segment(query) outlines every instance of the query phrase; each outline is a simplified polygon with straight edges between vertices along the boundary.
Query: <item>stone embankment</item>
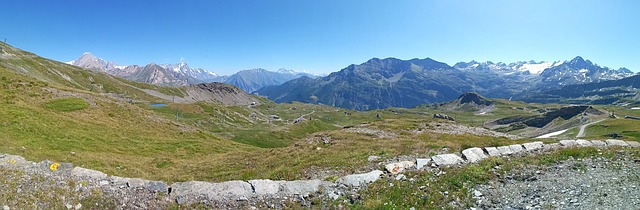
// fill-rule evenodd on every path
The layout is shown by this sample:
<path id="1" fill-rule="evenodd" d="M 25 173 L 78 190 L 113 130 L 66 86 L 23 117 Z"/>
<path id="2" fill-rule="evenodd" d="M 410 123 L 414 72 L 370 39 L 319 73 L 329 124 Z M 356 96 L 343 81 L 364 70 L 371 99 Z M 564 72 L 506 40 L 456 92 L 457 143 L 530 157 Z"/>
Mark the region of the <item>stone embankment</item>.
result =
<path id="1" fill-rule="evenodd" d="M 141 199 L 148 199 L 154 195 L 164 195 L 163 199 L 155 201 L 165 204 L 174 202 L 180 205 L 198 203 L 221 208 L 251 207 L 264 208 L 278 208 L 288 202 L 294 201 L 303 205 L 309 205 L 314 199 L 318 199 L 330 201 L 352 193 L 381 178 L 384 174 L 397 176 L 397 180 L 403 178 L 401 172 L 412 170 L 421 170 L 427 167 L 440 167 L 474 163 L 492 156 L 504 156 L 537 152 L 570 147 L 640 147 L 640 143 L 633 141 L 611 140 L 563 140 L 558 143 L 546 144 L 542 142 L 533 142 L 497 147 L 469 148 L 464 150 L 459 154 L 444 154 L 436 155 L 430 158 L 419 158 L 409 161 L 394 162 L 387 164 L 384 171 L 376 170 L 366 173 L 347 175 L 339 178 L 334 182 L 319 180 L 306 180 L 282 181 L 263 179 L 244 181 L 230 181 L 217 183 L 198 181 L 177 182 L 170 185 L 161 181 L 157 181 L 111 176 L 99 171 L 74 166 L 69 163 L 55 163 L 46 160 L 37 163 L 26 160 L 22 157 L 13 155 L 0 154 L 0 169 L 21 171 L 25 173 L 72 180 L 78 183 L 84 183 L 85 187 L 101 188 L 107 195 L 112 192 L 114 198 L 125 198 L 136 201 L 137 196 Z M 125 202 L 120 204 L 124 208 L 131 207 Z M 143 201 L 139 201 L 142 208 L 146 207 Z M 143 197 L 139 193 L 147 193 Z"/>

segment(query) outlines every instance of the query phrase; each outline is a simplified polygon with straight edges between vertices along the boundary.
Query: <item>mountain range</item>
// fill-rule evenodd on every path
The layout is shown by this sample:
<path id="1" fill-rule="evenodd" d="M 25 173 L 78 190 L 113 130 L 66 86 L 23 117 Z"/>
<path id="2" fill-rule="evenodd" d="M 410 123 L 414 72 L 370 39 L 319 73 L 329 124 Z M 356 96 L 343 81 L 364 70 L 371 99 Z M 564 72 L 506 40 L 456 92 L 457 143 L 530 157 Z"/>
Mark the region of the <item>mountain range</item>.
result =
<path id="1" fill-rule="evenodd" d="M 165 86 L 183 86 L 193 84 L 216 82 L 221 82 L 239 87 L 246 92 L 252 92 L 266 86 L 273 85 L 279 85 L 287 81 L 304 76 L 317 77 L 318 75 L 284 69 L 280 69 L 276 71 L 268 71 L 264 69 L 253 69 L 240 71 L 230 76 L 219 75 L 213 72 L 200 68 L 193 68 L 183 61 L 177 64 L 148 64 L 144 66 L 133 65 L 127 66 L 122 66 L 112 61 L 106 61 L 93 55 L 92 53 L 86 52 L 76 60 L 67 62 L 66 63 L 87 69 L 101 71 L 106 73 L 133 81 Z"/>
<path id="2" fill-rule="evenodd" d="M 508 64 L 488 62 L 461 62 L 451 66 L 429 58 L 421 59 L 402 60 L 394 58 L 379 59 L 375 58 L 358 65 L 351 65 L 338 72 L 332 73 L 326 77 L 314 78 L 304 77 L 290 81 L 278 86 L 269 86 L 256 91 L 257 94 L 265 96 L 277 102 L 290 102 L 294 101 L 307 102 L 317 102 L 334 106 L 359 110 L 378 109 L 390 107 L 414 107 L 421 104 L 449 101 L 466 92 L 475 92 L 489 97 L 525 100 L 534 93 L 540 93 L 557 89 L 565 86 L 598 82 L 621 79 L 635 74 L 626 68 L 614 69 L 600 66 L 578 56 L 569 61 L 541 62 L 530 61 L 526 62 L 516 62 Z"/>
<path id="3" fill-rule="evenodd" d="M 276 72 L 270 71 L 260 68 L 254 69 L 240 71 L 228 77 L 223 83 L 234 85 L 249 93 L 253 92 L 259 89 L 267 86 L 278 85 L 282 84 L 288 81 L 304 76 L 312 77 L 316 77 L 318 76 L 306 73 L 297 72 L 292 70 L 280 69 Z"/>

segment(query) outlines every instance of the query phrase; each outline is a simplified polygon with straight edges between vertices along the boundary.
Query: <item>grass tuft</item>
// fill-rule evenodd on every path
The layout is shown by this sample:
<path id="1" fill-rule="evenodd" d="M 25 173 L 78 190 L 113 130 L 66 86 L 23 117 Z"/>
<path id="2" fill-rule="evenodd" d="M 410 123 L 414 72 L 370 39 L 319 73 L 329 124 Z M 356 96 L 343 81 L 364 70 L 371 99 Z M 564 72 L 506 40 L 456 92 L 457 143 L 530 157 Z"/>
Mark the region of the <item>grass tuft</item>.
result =
<path id="1" fill-rule="evenodd" d="M 89 105 L 87 102 L 82 99 L 78 98 L 61 98 L 63 99 L 58 99 L 47 102 L 45 105 L 47 108 L 58 111 L 69 112 L 73 111 L 80 110 L 87 108 Z"/>

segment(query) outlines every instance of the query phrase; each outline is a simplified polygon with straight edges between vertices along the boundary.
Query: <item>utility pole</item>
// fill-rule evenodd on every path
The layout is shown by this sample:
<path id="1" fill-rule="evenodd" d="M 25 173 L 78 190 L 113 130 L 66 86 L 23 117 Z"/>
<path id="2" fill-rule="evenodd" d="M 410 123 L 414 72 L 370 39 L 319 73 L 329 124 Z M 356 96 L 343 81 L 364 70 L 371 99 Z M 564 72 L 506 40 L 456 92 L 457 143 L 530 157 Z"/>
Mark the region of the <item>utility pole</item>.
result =
<path id="1" fill-rule="evenodd" d="M 176 121 L 178 121 L 179 114 L 178 114 L 180 110 L 179 111 L 179 107 L 176 111 Z"/>

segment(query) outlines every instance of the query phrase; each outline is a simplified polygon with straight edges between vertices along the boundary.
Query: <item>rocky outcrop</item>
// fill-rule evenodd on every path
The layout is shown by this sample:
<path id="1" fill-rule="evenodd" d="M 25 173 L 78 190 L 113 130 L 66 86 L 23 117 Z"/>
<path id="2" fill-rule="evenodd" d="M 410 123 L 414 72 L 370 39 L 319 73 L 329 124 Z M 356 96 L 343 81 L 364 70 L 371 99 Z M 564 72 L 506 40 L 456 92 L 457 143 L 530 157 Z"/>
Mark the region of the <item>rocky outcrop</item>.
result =
<path id="1" fill-rule="evenodd" d="M 465 159 L 469 162 L 474 163 L 484 159 L 488 158 L 488 157 L 481 148 L 470 148 L 462 151 L 463 157 Z"/>
<path id="2" fill-rule="evenodd" d="M 375 170 L 367 173 L 357 174 L 348 175 L 341 178 L 336 181 L 337 184 L 342 185 L 349 187 L 363 187 L 381 178 L 379 177 L 385 172 L 383 172 L 379 170 Z"/>
<path id="3" fill-rule="evenodd" d="M 415 162 L 409 161 L 401 161 L 403 162 L 391 163 L 386 165 L 385 168 L 387 171 L 393 174 L 397 174 L 415 165 Z"/>

